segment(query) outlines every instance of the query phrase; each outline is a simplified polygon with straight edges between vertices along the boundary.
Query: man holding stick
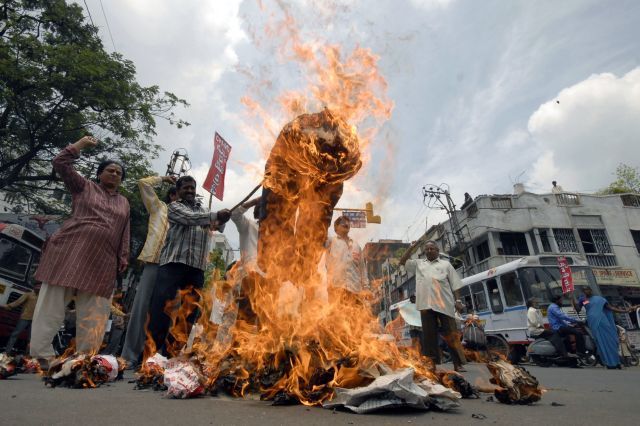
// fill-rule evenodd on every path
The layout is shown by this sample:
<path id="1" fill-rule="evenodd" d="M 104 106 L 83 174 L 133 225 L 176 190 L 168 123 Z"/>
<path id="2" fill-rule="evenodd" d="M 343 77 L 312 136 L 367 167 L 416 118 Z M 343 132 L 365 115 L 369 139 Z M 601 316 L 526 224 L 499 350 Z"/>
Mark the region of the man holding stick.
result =
<path id="1" fill-rule="evenodd" d="M 231 214 L 229 210 L 225 209 L 215 212 L 210 212 L 202 206 L 196 198 L 196 180 L 190 176 L 183 176 L 175 182 L 179 200 L 169 204 L 168 209 L 169 229 L 160 256 L 158 276 L 151 300 L 149 329 L 158 351 L 167 353 L 173 349 L 165 345 L 171 322 L 170 318 L 165 312 L 165 305 L 175 298 L 179 289 L 200 290 L 204 284 L 204 273 L 208 261 L 210 228 L 222 231 Z M 189 329 L 185 331 L 188 336 L 191 327 L 197 318 L 197 313 L 193 312 L 187 319 Z M 192 292 L 196 303 L 199 299 L 197 292 Z"/>

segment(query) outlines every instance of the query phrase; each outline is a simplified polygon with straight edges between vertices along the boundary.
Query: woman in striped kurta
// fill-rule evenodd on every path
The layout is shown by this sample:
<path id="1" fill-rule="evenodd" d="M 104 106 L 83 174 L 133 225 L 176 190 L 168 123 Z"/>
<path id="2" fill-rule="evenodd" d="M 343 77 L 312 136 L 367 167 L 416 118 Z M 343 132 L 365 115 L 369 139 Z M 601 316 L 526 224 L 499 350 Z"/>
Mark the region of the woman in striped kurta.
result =
<path id="1" fill-rule="evenodd" d="M 110 298 L 119 272 L 123 272 L 128 265 L 129 245 L 129 204 L 126 198 L 118 193 L 118 188 L 124 178 L 125 169 L 118 162 L 104 161 L 98 169 L 98 184 L 83 177 L 72 166 L 82 149 L 95 146 L 97 142 L 93 137 L 85 137 L 61 151 L 53 160 L 53 167 L 72 194 L 72 215 L 47 242 L 35 278 L 43 283 L 36 308 L 32 329 L 31 352 L 33 357 L 44 358 L 53 356 L 52 340 L 64 319 L 65 307 L 71 298 L 75 298 L 77 325 L 76 348 L 78 352 L 97 352 L 102 341 L 110 306 Z"/>

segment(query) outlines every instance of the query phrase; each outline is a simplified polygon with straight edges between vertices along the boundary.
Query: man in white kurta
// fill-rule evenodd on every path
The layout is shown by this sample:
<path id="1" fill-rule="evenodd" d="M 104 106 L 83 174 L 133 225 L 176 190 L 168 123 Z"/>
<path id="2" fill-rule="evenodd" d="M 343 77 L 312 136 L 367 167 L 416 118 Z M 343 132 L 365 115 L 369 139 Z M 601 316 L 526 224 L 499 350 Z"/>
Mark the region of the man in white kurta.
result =
<path id="1" fill-rule="evenodd" d="M 360 293 L 364 288 L 368 287 L 368 280 L 366 274 L 366 269 L 362 250 L 358 243 L 351 239 L 348 234 L 350 229 L 350 222 L 348 218 L 344 216 L 339 216 L 334 223 L 334 229 L 336 233 L 336 237 L 330 238 L 327 244 L 327 255 L 326 259 L 327 275 L 327 280 L 329 288 L 341 288 L 355 294 Z"/>
<path id="2" fill-rule="evenodd" d="M 460 335 L 455 322 L 455 301 L 453 290 L 462 286 L 460 278 L 451 264 L 447 261 L 439 258 L 439 250 L 435 242 L 429 241 L 425 244 L 426 259 L 413 259 L 407 260 L 411 253 L 409 249 L 402 258 L 400 263 L 406 262 L 405 267 L 409 273 L 414 273 L 416 282 L 416 308 L 421 314 L 423 337 L 423 354 L 431 358 L 435 364 L 440 364 L 440 352 L 438 344 L 438 335 L 439 331 L 450 349 L 452 358 L 456 371 L 464 371 L 462 366 L 466 361 L 460 342 Z"/>
<path id="3" fill-rule="evenodd" d="M 251 276 L 249 272 L 259 271 L 257 264 L 257 249 L 259 232 L 258 223 L 247 218 L 245 214 L 250 208 L 254 207 L 254 219 L 259 216 L 257 209 L 260 201 L 260 196 L 236 208 L 231 215 L 231 220 L 236 226 L 239 234 L 240 254 L 240 261 L 234 271 L 236 284 L 233 291 L 237 294 L 236 301 L 238 308 L 238 318 L 249 323 L 255 323 L 256 319 L 256 315 L 253 309 L 250 297 L 253 290 L 253 281 L 255 277 Z"/>

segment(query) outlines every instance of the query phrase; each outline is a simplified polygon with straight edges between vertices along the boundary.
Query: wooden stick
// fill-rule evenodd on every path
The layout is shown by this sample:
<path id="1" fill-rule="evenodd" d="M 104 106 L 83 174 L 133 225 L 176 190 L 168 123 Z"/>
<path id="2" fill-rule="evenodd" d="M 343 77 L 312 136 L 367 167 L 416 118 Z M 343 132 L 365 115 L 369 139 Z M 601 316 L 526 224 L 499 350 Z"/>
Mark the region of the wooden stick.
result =
<path id="1" fill-rule="evenodd" d="M 233 211 L 237 208 L 243 204 L 247 201 L 248 201 L 250 197 L 254 195 L 257 190 L 262 186 L 262 182 L 256 186 L 245 198 L 229 210 L 232 211 Z"/>

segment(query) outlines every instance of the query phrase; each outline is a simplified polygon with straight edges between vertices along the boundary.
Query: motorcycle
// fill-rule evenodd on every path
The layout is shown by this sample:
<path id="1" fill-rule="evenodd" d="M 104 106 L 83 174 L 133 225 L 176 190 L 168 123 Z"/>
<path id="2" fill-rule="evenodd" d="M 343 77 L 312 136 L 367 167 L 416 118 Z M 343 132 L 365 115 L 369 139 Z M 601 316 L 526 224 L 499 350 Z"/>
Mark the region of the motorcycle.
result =
<path id="1" fill-rule="evenodd" d="M 549 340 L 542 338 L 538 338 L 527 347 L 527 355 L 530 361 L 539 366 L 544 367 L 549 367 L 553 365 L 575 367 L 591 367 L 596 365 L 599 361 L 595 342 L 592 333 L 584 323 L 577 327 L 583 334 L 585 342 L 585 353 L 579 354 L 575 356 L 563 356 L 557 352 L 554 346 Z"/>

